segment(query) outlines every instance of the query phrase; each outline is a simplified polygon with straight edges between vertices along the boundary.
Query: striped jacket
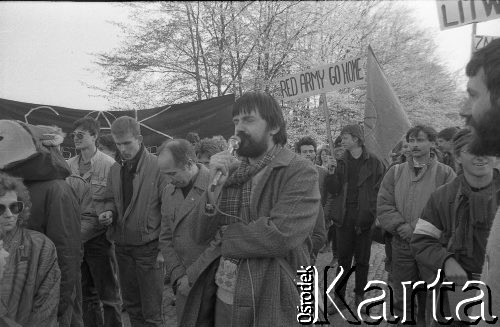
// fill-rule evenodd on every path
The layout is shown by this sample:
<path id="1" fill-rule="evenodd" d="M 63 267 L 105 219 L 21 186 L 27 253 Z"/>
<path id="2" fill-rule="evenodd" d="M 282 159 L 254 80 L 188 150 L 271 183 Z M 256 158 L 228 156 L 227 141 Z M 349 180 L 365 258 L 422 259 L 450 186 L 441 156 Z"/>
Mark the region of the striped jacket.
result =
<path id="1" fill-rule="evenodd" d="M 4 274 L 0 284 L 0 317 L 14 320 L 23 327 L 58 327 L 57 314 L 58 309 L 61 274 L 57 261 L 56 249 L 53 243 L 44 235 L 38 232 L 26 229 L 21 229 L 16 236 L 17 246 L 13 246 L 10 252 Z"/>

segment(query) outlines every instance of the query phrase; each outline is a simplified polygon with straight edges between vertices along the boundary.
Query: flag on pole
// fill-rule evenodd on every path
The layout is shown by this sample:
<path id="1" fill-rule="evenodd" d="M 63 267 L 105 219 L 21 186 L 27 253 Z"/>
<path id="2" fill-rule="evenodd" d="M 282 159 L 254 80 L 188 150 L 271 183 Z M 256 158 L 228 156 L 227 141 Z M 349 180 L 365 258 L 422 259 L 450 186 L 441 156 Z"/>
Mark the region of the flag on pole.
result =
<path id="1" fill-rule="evenodd" d="M 374 154 L 388 166 L 391 162 L 390 157 L 390 152 L 410 128 L 408 117 L 376 58 L 371 46 L 368 46 L 368 54 L 366 74 L 367 92 L 364 123 L 365 143 L 366 148 Z"/>

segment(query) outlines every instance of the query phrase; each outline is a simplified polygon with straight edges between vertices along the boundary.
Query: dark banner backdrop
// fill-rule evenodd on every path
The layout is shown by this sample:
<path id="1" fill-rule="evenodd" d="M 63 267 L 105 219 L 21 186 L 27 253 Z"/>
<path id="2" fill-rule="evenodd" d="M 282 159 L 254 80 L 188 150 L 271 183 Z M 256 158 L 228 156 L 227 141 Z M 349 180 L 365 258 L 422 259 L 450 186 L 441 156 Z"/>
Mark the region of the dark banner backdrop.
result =
<path id="1" fill-rule="evenodd" d="M 234 132 L 231 110 L 235 100 L 234 94 L 194 102 L 168 105 L 156 108 L 133 111 L 98 111 L 75 109 L 47 105 L 19 102 L 0 98 L 0 119 L 8 119 L 17 120 L 36 125 L 54 125 L 59 127 L 68 134 L 72 132 L 72 123 L 78 119 L 87 116 L 93 117 L 100 122 L 102 135 L 110 132 L 110 125 L 116 118 L 126 115 L 136 118 L 141 123 L 141 132 L 144 137 L 144 144 L 154 152 L 157 146 L 170 137 L 175 138 L 184 138 L 188 132 L 197 132 L 201 138 L 221 135 L 228 139 Z M 75 154 L 71 137 L 66 137 L 63 144 L 63 149 L 65 157 Z"/>

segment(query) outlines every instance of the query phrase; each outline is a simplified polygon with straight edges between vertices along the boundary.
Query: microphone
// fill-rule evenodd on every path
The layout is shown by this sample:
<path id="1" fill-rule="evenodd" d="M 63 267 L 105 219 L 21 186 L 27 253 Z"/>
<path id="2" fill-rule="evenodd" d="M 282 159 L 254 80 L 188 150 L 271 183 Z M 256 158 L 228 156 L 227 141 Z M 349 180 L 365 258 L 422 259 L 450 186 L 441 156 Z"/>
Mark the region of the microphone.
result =
<path id="1" fill-rule="evenodd" d="M 241 140 L 238 136 L 234 135 L 229 138 L 228 143 L 228 152 L 232 155 L 234 155 L 235 150 L 237 150 L 241 141 Z M 210 192 L 214 192 L 215 188 L 217 185 L 222 175 L 222 171 L 218 170 L 215 175 L 211 184 L 210 185 Z"/>

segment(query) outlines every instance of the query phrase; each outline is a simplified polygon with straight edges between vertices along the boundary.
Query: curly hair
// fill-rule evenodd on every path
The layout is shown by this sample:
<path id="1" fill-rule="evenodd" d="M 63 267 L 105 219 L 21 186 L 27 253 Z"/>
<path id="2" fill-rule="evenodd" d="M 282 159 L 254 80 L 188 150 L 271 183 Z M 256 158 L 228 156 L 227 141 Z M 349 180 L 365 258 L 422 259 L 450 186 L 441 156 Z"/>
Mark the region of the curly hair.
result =
<path id="1" fill-rule="evenodd" d="M 14 177 L 0 171 L 0 197 L 6 196 L 6 193 L 12 191 L 16 193 L 18 201 L 22 201 L 24 203 L 24 207 L 23 211 L 19 213 L 17 223 L 19 227 L 25 224 L 29 217 L 30 213 L 31 204 L 29 192 L 25 185 L 23 184 L 22 179 Z"/>
<path id="2" fill-rule="evenodd" d="M 306 136 L 301 138 L 295 143 L 295 151 L 296 153 L 300 153 L 301 151 L 301 146 L 308 145 L 309 145 L 313 146 L 315 153 L 317 150 L 317 144 L 315 140 L 310 136 Z"/>
<path id="3" fill-rule="evenodd" d="M 195 149 L 196 155 L 200 155 L 205 154 L 210 158 L 213 155 L 220 152 L 224 151 L 227 147 L 227 145 L 223 147 L 223 143 L 219 140 L 214 138 L 208 139 L 210 138 L 204 138 L 196 145 Z"/>
<path id="4" fill-rule="evenodd" d="M 317 165 L 322 166 L 323 164 L 321 157 L 321 156 L 323 152 L 327 152 L 327 155 L 331 155 L 330 150 L 327 145 L 324 146 L 320 147 L 318 150 L 316 158 L 316 163 Z"/>

